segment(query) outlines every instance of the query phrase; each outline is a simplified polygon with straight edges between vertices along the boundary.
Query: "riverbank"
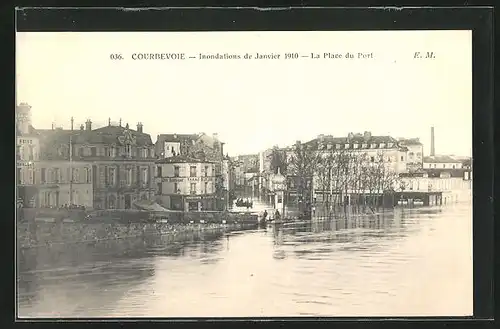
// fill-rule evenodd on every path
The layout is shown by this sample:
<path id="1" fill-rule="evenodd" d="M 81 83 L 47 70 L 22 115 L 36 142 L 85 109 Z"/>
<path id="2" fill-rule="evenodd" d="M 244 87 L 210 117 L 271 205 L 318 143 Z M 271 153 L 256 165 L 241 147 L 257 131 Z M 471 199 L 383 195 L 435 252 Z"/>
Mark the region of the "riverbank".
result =
<path id="1" fill-rule="evenodd" d="M 220 224 L 216 223 L 206 224 L 178 224 L 156 223 L 133 223 L 129 224 L 111 223 L 59 222 L 41 222 L 34 221 L 27 223 L 17 223 L 17 244 L 20 249 L 25 249 L 61 245 L 84 243 L 91 243 L 107 241 L 142 237 L 163 236 L 169 236 L 178 240 L 191 239 L 193 234 L 208 232 L 230 231 L 254 228 L 258 224 L 244 223 L 236 223 Z"/>

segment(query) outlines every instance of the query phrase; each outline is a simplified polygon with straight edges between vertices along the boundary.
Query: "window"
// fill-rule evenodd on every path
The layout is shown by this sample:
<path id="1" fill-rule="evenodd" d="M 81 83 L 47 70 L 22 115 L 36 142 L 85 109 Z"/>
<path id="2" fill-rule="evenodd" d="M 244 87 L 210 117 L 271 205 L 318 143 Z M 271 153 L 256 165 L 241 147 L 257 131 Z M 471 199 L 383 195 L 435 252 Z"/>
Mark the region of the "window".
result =
<path id="1" fill-rule="evenodd" d="M 91 177 L 91 172 L 90 168 L 85 168 L 86 183 L 91 183 L 92 175 Z"/>
<path id="2" fill-rule="evenodd" d="M 117 149 L 116 147 L 112 147 L 111 150 L 111 152 L 110 156 L 112 157 L 116 157 L 117 153 Z"/>
<path id="3" fill-rule="evenodd" d="M 207 194 L 208 194 L 208 182 L 205 182 L 204 185 L 204 193 Z"/>
<path id="4" fill-rule="evenodd" d="M 107 147 L 104 147 L 104 156 L 107 157 L 111 156 L 110 151 L 111 150 Z"/>
<path id="5" fill-rule="evenodd" d="M 191 183 L 190 186 L 190 193 L 192 194 L 196 194 L 196 183 Z"/>
<path id="6" fill-rule="evenodd" d="M 173 189 L 173 193 L 178 193 L 179 191 L 178 187 L 178 183 L 174 183 Z"/>
<path id="7" fill-rule="evenodd" d="M 178 166 L 174 166 L 174 177 L 179 177 L 180 175 L 180 167 Z"/>
<path id="8" fill-rule="evenodd" d="M 84 155 L 84 148 L 82 147 L 81 146 L 78 150 L 78 156 L 83 157 Z"/>
<path id="9" fill-rule="evenodd" d="M 190 166 L 190 177 L 196 177 L 196 166 Z"/>
<path id="10" fill-rule="evenodd" d="M 443 168 L 446 168 L 446 164 L 443 164 Z"/>
<path id="11" fill-rule="evenodd" d="M 452 165 L 452 168 L 455 169 L 455 165 Z"/>
<path id="12" fill-rule="evenodd" d="M 416 154 L 418 158 L 419 157 L 421 156 L 421 152 L 417 152 Z"/>
<path id="13" fill-rule="evenodd" d="M 385 148 L 386 144 L 384 143 L 380 143 L 380 148 Z"/>
<path id="14" fill-rule="evenodd" d="M 330 150 L 332 148 L 332 144 L 327 144 L 327 150 Z"/>
<path id="15" fill-rule="evenodd" d="M 404 156 L 401 156 L 401 161 L 404 161 Z"/>
<path id="16" fill-rule="evenodd" d="M 142 171 L 142 179 L 143 185 L 148 185 L 148 180 L 149 182 L 148 175 L 148 168 L 143 168 Z"/>
<path id="17" fill-rule="evenodd" d="M 208 166 L 205 166 L 205 177 L 209 176 L 208 175 L 209 166 L 208 168 Z"/>
<path id="18" fill-rule="evenodd" d="M 216 167 L 212 166 L 212 175 L 214 178 L 215 174 L 215 168 Z"/>
<path id="19" fill-rule="evenodd" d="M 131 145 L 127 144 L 126 146 L 125 144 L 125 154 L 127 157 L 131 157 L 132 155 L 132 150 Z"/>
<path id="20" fill-rule="evenodd" d="M 348 144 L 345 144 L 345 149 L 348 149 L 350 144 L 346 143 Z"/>
<path id="21" fill-rule="evenodd" d="M 40 180 L 43 185 L 46 181 L 46 168 L 41 168 L 41 178 Z"/>
<path id="22" fill-rule="evenodd" d="M 373 143 L 371 144 L 371 148 L 377 148 L 377 144 Z"/>
<path id="23" fill-rule="evenodd" d="M 108 203 L 108 208 L 111 209 L 115 209 L 116 205 L 116 199 L 114 195 L 110 195 L 112 196 L 109 196 Z"/>
<path id="24" fill-rule="evenodd" d="M 33 161 L 34 159 L 34 147 L 31 145 L 29 145 L 28 148 L 29 154 L 29 158 L 28 156 L 29 161 Z"/>
<path id="25" fill-rule="evenodd" d="M 97 156 L 97 151 L 96 147 L 92 147 L 90 148 L 91 154 L 89 154 L 93 157 Z"/>
<path id="26" fill-rule="evenodd" d="M 157 166 L 157 177 L 162 177 L 162 166 Z"/>
<path id="27" fill-rule="evenodd" d="M 434 164 L 434 168 L 436 168 L 436 164 Z"/>
<path id="28" fill-rule="evenodd" d="M 53 176 L 54 183 L 59 183 L 60 177 L 60 170 L 59 168 L 55 168 L 54 171 L 54 178 Z"/>
<path id="29" fill-rule="evenodd" d="M 29 169 L 29 184 L 34 184 L 34 173 L 32 169 Z"/>
<path id="30" fill-rule="evenodd" d="M 109 168 L 108 181 L 110 186 L 115 186 L 116 182 L 116 178 L 115 176 L 116 172 L 115 168 Z"/>
<path id="31" fill-rule="evenodd" d="M 132 169 L 128 168 L 126 171 L 126 184 L 129 186 L 133 185 L 132 184 Z"/>
<path id="32" fill-rule="evenodd" d="M 340 149 L 341 145 L 340 147 L 340 144 L 336 144 L 336 149 Z"/>
<path id="33" fill-rule="evenodd" d="M 364 149 L 368 147 L 368 146 L 365 142 L 363 145 L 362 143 L 362 148 L 364 148 Z"/>
<path id="34" fill-rule="evenodd" d="M 162 183 L 160 182 L 157 183 L 157 188 L 156 193 L 157 195 L 161 195 L 162 193 Z"/>
<path id="35" fill-rule="evenodd" d="M 78 168 L 74 168 L 73 171 L 73 182 L 79 183 L 80 182 L 80 178 L 79 174 L 80 176 L 79 170 Z"/>
<path id="36" fill-rule="evenodd" d="M 17 184 L 22 184 L 22 172 L 21 168 L 17 168 Z"/>
<path id="37" fill-rule="evenodd" d="M 370 161 L 373 162 L 375 161 L 375 157 L 371 156 L 373 157 L 370 157 Z"/>
<path id="38" fill-rule="evenodd" d="M 355 143 L 354 145 L 354 149 L 357 149 L 359 146 L 359 144 Z"/>
<path id="39" fill-rule="evenodd" d="M 394 144 L 392 143 L 388 143 L 388 148 L 392 148 Z"/>

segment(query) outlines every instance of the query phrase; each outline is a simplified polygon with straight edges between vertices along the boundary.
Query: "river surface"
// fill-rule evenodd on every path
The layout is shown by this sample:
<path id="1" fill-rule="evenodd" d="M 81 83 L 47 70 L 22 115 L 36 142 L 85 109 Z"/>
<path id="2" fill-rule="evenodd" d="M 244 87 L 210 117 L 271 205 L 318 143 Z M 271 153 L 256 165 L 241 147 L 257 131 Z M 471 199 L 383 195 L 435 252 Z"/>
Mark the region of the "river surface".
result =
<path id="1" fill-rule="evenodd" d="M 164 241 L 160 238 L 140 239 L 88 246 L 80 245 L 57 251 L 41 249 L 26 251 L 18 255 L 18 314 L 19 318 L 48 317 L 255 317 L 280 316 L 453 316 L 472 315 L 473 290 L 472 273 L 472 206 L 468 202 L 441 207 L 398 210 L 393 214 L 344 220 L 322 221 L 292 226 L 270 227 L 247 231 L 208 234 L 188 242 Z"/>

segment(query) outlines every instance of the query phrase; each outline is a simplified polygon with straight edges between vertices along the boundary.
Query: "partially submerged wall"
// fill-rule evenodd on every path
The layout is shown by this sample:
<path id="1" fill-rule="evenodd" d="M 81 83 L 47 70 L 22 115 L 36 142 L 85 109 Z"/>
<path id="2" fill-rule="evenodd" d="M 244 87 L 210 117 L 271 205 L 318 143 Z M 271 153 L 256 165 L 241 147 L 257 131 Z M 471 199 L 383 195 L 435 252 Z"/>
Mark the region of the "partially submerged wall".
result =
<path id="1" fill-rule="evenodd" d="M 246 223 L 208 224 L 191 224 L 187 225 L 179 224 L 155 223 L 138 223 L 124 224 L 103 222 L 99 223 L 93 222 L 48 222 L 33 221 L 26 223 L 17 223 L 17 243 L 20 248 L 28 248 L 61 244 L 84 243 L 137 237 L 169 235 L 182 239 L 182 237 L 189 237 L 192 233 L 222 230 L 235 230 L 249 228 L 256 226 L 257 224 Z"/>

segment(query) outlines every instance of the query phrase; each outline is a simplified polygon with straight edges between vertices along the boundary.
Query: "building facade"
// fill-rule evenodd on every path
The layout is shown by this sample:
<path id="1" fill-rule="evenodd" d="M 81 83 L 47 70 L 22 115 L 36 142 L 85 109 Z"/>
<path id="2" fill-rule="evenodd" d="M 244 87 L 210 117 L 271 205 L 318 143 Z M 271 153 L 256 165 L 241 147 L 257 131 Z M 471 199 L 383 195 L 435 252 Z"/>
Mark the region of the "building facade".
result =
<path id="1" fill-rule="evenodd" d="M 404 139 L 400 138 L 399 141 L 399 145 L 408 148 L 407 155 L 407 159 L 406 164 L 408 172 L 413 172 L 422 171 L 423 167 L 424 154 L 423 145 L 418 138 Z"/>
<path id="2" fill-rule="evenodd" d="M 175 210 L 191 211 L 216 210 L 217 193 L 216 188 L 217 176 L 215 163 L 205 160 L 201 160 L 180 155 L 158 160 L 156 163 L 156 174 L 157 194 L 156 199 L 159 204 L 168 209 Z"/>
<path id="3" fill-rule="evenodd" d="M 68 130 L 56 129 L 44 131 L 44 159 L 50 161 L 56 170 L 63 160 L 72 163 L 73 170 L 77 173 L 84 173 L 85 181 L 92 186 L 92 207 L 98 209 L 132 209 L 135 201 L 151 199 L 155 196 L 155 188 L 153 171 L 155 158 L 154 146 L 149 135 L 143 132 L 142 124 L 137 124 L 137 130 L 130 129 L 127 123 L 126 127 L 112 125 L 109 121 L 108 126 L 92 130 L 92 122 L 89 120 L 77 130 Z M 85 186 L 73 183 L 74 196 L 72 201 L 76 202 L 83 194 L 87 195 Z M 82 186 L 82 191 L 78 190 Z"/>
<path id="4" fill-rule="evenodd" d="M 216 209 L 221 210 L 226 209 L 229 205 L 229 187 L 234 183 L 227 181 L 235 176 L 228 172 L 234 166 L 224 165 L 228 157 L 224 153 L 224 143 L 220 141 L 217 134 L 210 136 L 204 133 L 199 134 L 164 134 L 158 135 L 156 146 L 156 151 L 159 159 L 167 159 L 179 156 L 213 164 L 215 179 L 214 185 L 216 196 Z"/>
<path id="5" fill-rule="evenodd" d="M 461 169 L 463 166 L 463 160 L 458 160 L 450 156 L 444 155 L 437 155 L 435 156 L 428 156 L 424 158 L 423 163 L 423 168 L 428 169 Z"/>

